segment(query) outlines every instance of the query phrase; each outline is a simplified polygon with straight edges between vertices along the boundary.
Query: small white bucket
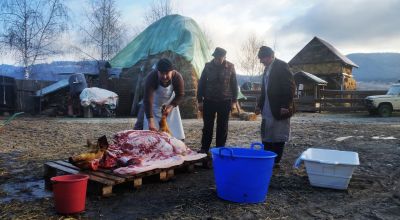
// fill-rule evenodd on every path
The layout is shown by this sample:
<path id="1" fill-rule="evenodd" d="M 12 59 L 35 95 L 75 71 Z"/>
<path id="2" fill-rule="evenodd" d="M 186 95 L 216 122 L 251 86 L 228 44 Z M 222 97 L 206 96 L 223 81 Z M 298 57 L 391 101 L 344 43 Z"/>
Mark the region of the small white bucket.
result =
<path id="1" fill-rule="evenodd" d="M 347 189 L 349 183 L 352 176 L 354 170 L 359 164 L 359 158 L 357 152 L 345 151 L 322 149 L 313 148 L 309 148 L 301 154 L 299 158 L 296 160 L 295 167 L 299 167 L 301 161 L 304 161 L 307 173 L 309 178 L 310 184 L 314 186 L 321 187 L 337 189 Z"/>

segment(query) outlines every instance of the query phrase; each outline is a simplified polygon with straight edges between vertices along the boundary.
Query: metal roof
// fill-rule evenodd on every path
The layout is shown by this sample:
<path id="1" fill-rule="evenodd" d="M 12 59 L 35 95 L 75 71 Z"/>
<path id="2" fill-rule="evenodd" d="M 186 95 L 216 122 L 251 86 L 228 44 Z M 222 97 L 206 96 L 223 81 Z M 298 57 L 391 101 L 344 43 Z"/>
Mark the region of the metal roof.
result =
<path id="1" fill-rule="evenodd" d="M 310 73 L 303 71 L 301 71 L 294 74 L 294 77 L 296 81 L 303 81 L 301 80 L 310 81 L 314 83 L 314 84 L 321 85 L 327 85 L 327 81 L 324 80 Z"/>
<path id="2" fill-rule="evenodd" d="M 37 91 L 36 91 L 35 95 L 41 97 L 39 96 L 44 96 L 50 93 L 54 92 L 58 90 L 66 87 L 70 85 L 69 84 L 68 79 L 65 79 L 61 80 L 48 86 Z"/>

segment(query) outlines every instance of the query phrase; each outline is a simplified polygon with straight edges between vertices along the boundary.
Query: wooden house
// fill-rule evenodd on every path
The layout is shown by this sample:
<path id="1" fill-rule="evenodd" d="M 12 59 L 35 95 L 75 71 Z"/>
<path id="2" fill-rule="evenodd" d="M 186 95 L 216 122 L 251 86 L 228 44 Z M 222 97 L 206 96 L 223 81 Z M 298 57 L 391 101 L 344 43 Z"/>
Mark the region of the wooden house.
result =
<path id="1" fill-rule="evenodd" d="M 353 67 L 359 68 L 358 66 L 348 58 L 342 54 L 328 42 L 315 36 L 308 44 L 289 61 L 289 63 L 294 73 L 304 71 L 312 74 L 326 81 L 327 83 L 326 89 L 341 90 L 356 90 L 356 82 L 353 77 L 352 72 Z"/>

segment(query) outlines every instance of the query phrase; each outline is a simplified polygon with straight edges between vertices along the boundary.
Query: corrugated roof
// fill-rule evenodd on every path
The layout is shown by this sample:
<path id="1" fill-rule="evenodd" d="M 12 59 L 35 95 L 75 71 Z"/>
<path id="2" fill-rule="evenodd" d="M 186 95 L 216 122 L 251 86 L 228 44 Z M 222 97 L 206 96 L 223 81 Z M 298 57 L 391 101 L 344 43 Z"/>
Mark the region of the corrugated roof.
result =
<path id="1" fill-rule="evenodd" d="M 339 52 L 336 48 L 326 41 L 318 37 L 314 37 L 300 52 L 295 55 L 289 63 L 290 65 L 307 64 L 323 63 L 336 62 L 340 62 L 358 68 L 358 65 L 356 64 L 344 55 Z"/>
<path id="2" fill-rule="evenodd" d="M 35 95 L 38 96 L 44 96 L 50 93 L 54 92 L 58 90 L 66 87 L 70 85 L 69 84 L 68 79 L 63 79 L 44 88 L 40 90 L 36 91 Z"/>
<path id="3" fill-rule="evenodd" d="M 327 85 L 327 81 L 324 80 L 310 73 L 303 71 L 301 71 L 294 74 L 294 77 L 296 81 L 300 78 L 302 78 L 308 81 L 311 81 L 315 83 L 315 84 L 322 85 Z"/>

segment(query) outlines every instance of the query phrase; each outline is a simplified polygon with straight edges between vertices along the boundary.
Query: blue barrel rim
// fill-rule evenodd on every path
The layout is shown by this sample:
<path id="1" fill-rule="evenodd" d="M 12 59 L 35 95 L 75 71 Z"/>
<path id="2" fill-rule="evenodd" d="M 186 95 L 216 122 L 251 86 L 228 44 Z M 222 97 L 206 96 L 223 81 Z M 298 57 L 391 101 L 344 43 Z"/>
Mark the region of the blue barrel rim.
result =
<path id="1" fill-rule="evenodd" d="M 229 146 L 230 147 L 224 146 L 226 147 L 215 147 L 211 149 L 210 150 L 210 151 L 214 157 L 215 154 L 216 156 L 225 157 L 238 158 L 257 159 L 271 159 L 277 157 L 277 155 L 275 152 L 263 150 L 264 149 L 259 150 L 248 148 L 244 148 Z M 254 156 L 242 155 L 238 155 L 233 153 L 234 149 L 238 149 L 242 150 L 260 152 L 267 152 L 272 155 L 260 155 Z M 230 151 L 231 153 L 231 155 L 227 154 L 221 154 L 221 149 L 226 149 Z"/>

